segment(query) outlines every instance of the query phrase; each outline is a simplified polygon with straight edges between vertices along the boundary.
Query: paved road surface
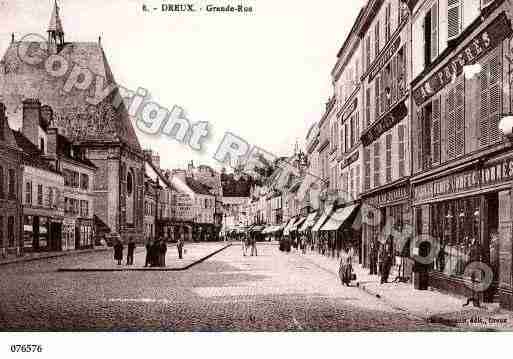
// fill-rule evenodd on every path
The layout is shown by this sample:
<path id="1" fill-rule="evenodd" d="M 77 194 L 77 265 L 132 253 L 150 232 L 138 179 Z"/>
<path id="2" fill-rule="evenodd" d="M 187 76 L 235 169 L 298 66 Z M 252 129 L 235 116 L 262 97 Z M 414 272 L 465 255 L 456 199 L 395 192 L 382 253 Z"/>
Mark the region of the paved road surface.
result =
<path id="1" fill-rule="evenodd" d="M 335 276 L 325 271 L 306 259 L 281 253 L 275 245 L 260 245 L 258 257 L 242 257 L 240 246 L 233 246 L 187 271 L 173 272 L 57 273 L 56 268 L 94 261 L 103 256 L 111 256 L 111 252 L 85 254 L 28 263 L 7 265 L 1 268 L 0 295 L 0 330 L 104 330 L 129 331 L 139 330 L 186 331 L 318 331 L 449 330 L 450 328 L 430 324 L 390 306 L 356 288 L 347 288 L 339 285 Z"/>

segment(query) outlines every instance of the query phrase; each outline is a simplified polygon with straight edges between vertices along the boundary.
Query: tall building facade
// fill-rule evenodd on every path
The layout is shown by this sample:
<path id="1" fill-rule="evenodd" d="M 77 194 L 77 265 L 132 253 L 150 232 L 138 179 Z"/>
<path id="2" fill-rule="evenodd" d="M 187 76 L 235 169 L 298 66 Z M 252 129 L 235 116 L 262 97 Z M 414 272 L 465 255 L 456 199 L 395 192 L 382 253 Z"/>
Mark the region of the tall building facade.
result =
<path id="1" fill-rule="evenodd" d="M 429 275 L 429 285 L 455 293 L 468 295 L 471 286 L 467 268 L 472 261 L 479 261 L 487 265 L 493 278 L 490 288 L 484 293 L 485 299 L 500 301 L 503 306 L 513 308 L 512 224 L 513 202 L 512 192 L 513 178 L 511 167 L 513 162 L 511 142 L 503 134 L 500 127 L 503 114 L 512 113 L 511 85 L 512 6 L 509 1 L 448 0 L 408 1 L 412 14 L 413 75 L 411 79 L 413 120 L 412 125 L 412 141 L 417 144 L 412 147 L 412 186 L 415 230 L 417 234 L 430 234 L 440 249 Z"/>
<path id="2" fill-rule="evenodd" d="M 389 0 L 370 0 L 361 15 L 358 31 L 361 37 L 362 59 L 361 87 L 363 107 L 361 142 L 363 147 L 362 160 L 362 202 L 373 209 L 375 214 L 373 220 L 363 224 L 362 231 L 365 266 L 370 262 L 370 249 L 379 247 L 379 236 L 387 224 L 400 231 L 412 223 L 411 219 L 409 178 L 411 173 L 410 167 L 410 127 L 411 115 L 409 99 L 410 60 L 411 60 L 409 13 L 407 6 L 403 1 Z M 392 243 L 395 255 L 399 255 L 403 252 L 402 243 Z M 412 271 L 410 260 L 408 271 Z"/>
<path id="3" fill-rule="evenodd" d="M 52 11 L 50 24 L 47 30 L 47 42 L 27 42 L 13 40 L 1 62 L 0 71 L 0 95 L 5 103 L 7 112 L 13 128 L 19 127 L 23 100 L 33 98 L 50 106 L 54 111 L 53 125 L 73 142 L 77 144 L 98 170 L 92 185 L 94 193 L 95 220 L 97 235 L 107 235 L 111 233 L 119 233 L 122 238 L 133 237 L 142 239 L 144 192 L 144 157 L 124 103 L 100 42 L 66 42 L 58 7 L 56 3 Z M 88 88 L 82 89 L 83 85 L 70 88 L 66 83 L 73 70 L 80 69 L 86 77 L 91 75 L 91 83 Z M 36 50 L 38 62 L 28 61 L 19 54 L 25 53 L 19 49 Z M 95 90 L 98 85 L 104 88 L 108 86 L 111 90 L 105 98 L 96 99 Z M 58 59 L 63 67 L 56 66 L 44 66 L 53 59 Z M 64 74 L 55 72 L 57 68 L 69 68 L 68 72 Z"/>
<path id="4" fill-rule="evenodd" d="M 0 256 L 3 257 L 20 254 L 23 247 L 22 238 L 22 218 L 21 195 L 22 171 L 22 155 L 7 121 L 4 104 L 0 102 L 0 156 L 1 160 L 0 165 Z"/>

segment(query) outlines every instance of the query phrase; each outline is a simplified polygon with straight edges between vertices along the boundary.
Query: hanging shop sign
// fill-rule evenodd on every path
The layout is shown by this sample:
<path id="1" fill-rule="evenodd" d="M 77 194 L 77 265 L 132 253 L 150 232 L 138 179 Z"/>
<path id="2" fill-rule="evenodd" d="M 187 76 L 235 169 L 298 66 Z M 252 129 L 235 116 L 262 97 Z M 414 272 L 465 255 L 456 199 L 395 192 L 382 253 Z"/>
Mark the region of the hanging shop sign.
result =
<path id="1" fill-rule="evenodd" d="M 492 49 L 496 47 L 505 39 L 511 36 L 512 32 L 511 25 L 504 12 L 484 30 L 478 35 L 465 47 L 444 66 L 414 90 L 413 91 L 413 97 L 417 106 L 419 106 L 447 85 L 452 82 L 453 78 L 461 74 L 464 66 L 474 64 L 484 55 Z"/>
<path id="2" fill-rule="evenodd" d="M 400 101 L 395 107 L 364 132 L 361 138 L 362 142 L 364 146 L 368 146 L 381 136 L 382 134 L 386 132 L 392 128 L 404 118 L 408 115 L 408 110 L 404 101 Z"/>
<path id="3" fill-rule="evenodd" d="M 433 199 L 442 196 L 452 194 L 457 194 L 472 190 L 505 183 L 513 181 L 513 157 L 503 159 L 494 161 L 486 164 L 482 167 L 450 175 L 440 179 L 419 185 L 414 187 L 414 197 L 415 201 L 419 201 Z"/>
<path id="4" fill-rule="evenodd" d="M 409 199 L 409 188 L 407 184 L 405 184 L 386 191 L 384 191 L 376 195 L 369 197 L 365 199 L 365 203 L 378 207 L 398 202 L 404 201 Z"/>
<path id="5" fill-rule="evenodd" d="M 359 151 L 357 151 L 342 161 L 341 165 L 341 169 L 342 169 L 357 161 L 359 158 Z"/>
<path id="6" fill-rule="evenodd" d="M 394 42 L 392 42 L 388 48 L 384 50 L 380 57 L 374 63 L 372 68 L 369 72 L 368 82 L 371 83 L 376 76 L 398 50 L 401 44 L 401 38 L 398 36 Z"/>

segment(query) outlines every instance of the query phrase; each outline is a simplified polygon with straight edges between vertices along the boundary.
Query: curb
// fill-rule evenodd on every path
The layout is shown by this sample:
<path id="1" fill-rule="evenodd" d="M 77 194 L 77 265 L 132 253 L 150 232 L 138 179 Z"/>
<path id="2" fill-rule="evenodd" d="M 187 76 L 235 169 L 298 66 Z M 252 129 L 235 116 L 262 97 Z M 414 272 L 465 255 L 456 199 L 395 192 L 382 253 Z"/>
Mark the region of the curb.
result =
<path id="1" fill-rule="evenodd" d="M 183 271 L 187 270 L 196 265 L 208 259 L 226 249 L 232 246 L 232 244 L 229 244 L 185 266 L 181 267 L 157 268 L 159 267 L 149 268 L 142 267 L 138 268 L 75 268 L 61 268 L 57 269 L 57 272 L 145 272 L 143 271 L 152 272 L 166 272 Z"/>
<path id="2" fill-rule="evenodd" d="M 85 254 L 104 251 L 112 249 L 108 247 L 106 248 L 100 248 L 84 250 L 79 251 L 61 252 L 57 253 L 47 256 L 35 257 L 29 258 L 19 257 L 18 259 L 14 259 L 0 262 L 0 266 L 12 264 L 24 263 L 36 261 L 40 260 L 51 259 L 67 256 Z"/>

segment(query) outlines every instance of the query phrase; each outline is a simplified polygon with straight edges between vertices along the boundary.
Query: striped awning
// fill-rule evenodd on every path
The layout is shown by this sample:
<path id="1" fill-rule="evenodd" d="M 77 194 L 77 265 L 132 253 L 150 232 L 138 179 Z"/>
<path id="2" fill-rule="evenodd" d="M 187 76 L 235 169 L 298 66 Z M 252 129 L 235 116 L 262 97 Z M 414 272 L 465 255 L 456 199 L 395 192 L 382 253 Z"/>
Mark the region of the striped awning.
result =
<path id="1" fill-rule="evenodd" d="M 333 213 L 325 224 L 321 227 L 320 231 L 335 231 L 339 229 L 346 221 L 351 215 L 355 209 L 356 209 L 357 205 L 351 205 L 346 207 L 338 209 Z"/>
<path id="2" fill-rule="evenodd" d="M 328 218 L 331 213 L 333 209 L 333 205 L 331 205 L 327 207 L 321 216 L 317 221 L 313 227 L 312 230 L 312 232 L 318 232 L 320 229 L 324 224 Z"/>
<path id="3" fill-rule="evenodd" d="M 298 229 L 298 231 L 302 232 L 307 230 L 312 227 L 315 223 L 315 219 L 317 215 L 318 211 L 311 213 L 307 216 L 305 221 L 303 223 Z"/>

